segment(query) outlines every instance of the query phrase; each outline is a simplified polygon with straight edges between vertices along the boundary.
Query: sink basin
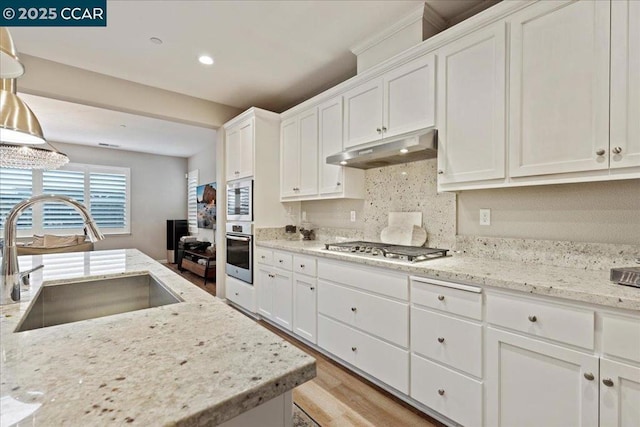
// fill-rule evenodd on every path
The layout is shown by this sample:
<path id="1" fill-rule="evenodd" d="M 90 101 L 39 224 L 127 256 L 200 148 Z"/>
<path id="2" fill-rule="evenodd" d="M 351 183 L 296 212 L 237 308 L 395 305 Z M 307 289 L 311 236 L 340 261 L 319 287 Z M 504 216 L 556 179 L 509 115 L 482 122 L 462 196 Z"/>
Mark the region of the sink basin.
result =
<path id="1" fill-rule="evenodd" d="M 181 298 L 177 296 L 154 277 L 148 274 L 119 277 L 101 279 L 69 282 L 52 285 L 46 285 L 41 288 L 15 332 L 19 332 L 127 312 L 182 302 Z"/>

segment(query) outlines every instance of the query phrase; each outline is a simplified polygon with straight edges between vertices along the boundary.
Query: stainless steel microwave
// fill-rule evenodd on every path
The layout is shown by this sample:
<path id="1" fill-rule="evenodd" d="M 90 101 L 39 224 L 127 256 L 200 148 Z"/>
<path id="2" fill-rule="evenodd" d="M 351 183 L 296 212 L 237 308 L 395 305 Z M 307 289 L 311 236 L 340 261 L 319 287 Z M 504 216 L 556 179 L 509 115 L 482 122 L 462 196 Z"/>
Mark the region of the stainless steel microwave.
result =
<path id="1" fill-rule="evenodd" d="M 236 221 L 253 221 L 253 212 L 252 208 L 253 202 L 253 179 L 234 181 L 227 184 L 227 213 L 226 211 L 227 220 Z"/>

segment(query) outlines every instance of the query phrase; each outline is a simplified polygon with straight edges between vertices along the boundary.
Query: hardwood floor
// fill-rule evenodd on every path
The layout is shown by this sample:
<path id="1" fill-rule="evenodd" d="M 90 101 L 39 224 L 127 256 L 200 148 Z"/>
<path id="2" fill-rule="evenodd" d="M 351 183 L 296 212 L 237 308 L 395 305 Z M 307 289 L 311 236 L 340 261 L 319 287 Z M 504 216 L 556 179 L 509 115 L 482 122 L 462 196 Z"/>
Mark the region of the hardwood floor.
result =
<path id="1" fill-rule="evenodd" d="M 189 271 L 185 270 L 181 272 L 177 269 L 177 264 L 170 264 L 166 263 L 162 264 L 191 282 L 195 285 L 211 294 L 215 296 L 216 294 L 216 283 L 212 279 L 208 279 L 205 287 L 203 278 Z"/>
<path id="2" fill-rule="evenodd" d="M 341 366 L 327 357 L 264 321 L 257 321 L 258 323 L 314 357 L 317 364 L 317 378 L 295 388 L 293 392 L 294 402 L 322 427 L 344 426 L 381 427 L 417 426 L 432 427 L 445 427 L 441 423 L 418 411 L 367 380 Z M 179 272 L 175 265 L 165 264 L 166 266 L 184 277 L 195 285 L 215 296 L 215 283 L 211 282 L 204 286 L 202 278 L 187 271 Z"/>

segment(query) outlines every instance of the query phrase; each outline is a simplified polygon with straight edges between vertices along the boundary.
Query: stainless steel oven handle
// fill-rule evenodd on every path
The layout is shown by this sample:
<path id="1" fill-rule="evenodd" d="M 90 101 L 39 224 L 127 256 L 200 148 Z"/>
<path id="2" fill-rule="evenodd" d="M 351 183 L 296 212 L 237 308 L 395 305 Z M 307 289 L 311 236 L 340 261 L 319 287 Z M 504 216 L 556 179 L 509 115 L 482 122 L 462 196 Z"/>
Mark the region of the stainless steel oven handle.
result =
<path id="1" fill-rule="evenodd" d="M 239 241 L 248 242 L 252 241 L 250 237 L 240 237 L 228 235 L 225 237 L 230 240 L 234 240 Z"/>

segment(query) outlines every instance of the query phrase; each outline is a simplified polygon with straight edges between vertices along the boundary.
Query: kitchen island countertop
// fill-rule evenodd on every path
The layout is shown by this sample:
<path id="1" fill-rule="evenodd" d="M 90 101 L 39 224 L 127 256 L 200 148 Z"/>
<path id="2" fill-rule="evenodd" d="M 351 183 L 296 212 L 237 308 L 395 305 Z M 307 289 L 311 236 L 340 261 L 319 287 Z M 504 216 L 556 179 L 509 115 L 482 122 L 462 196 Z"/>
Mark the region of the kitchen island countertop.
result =
<path id="1" fill-rule="evenodd" d="M 217 425 L 274 398 L 315 377 L 315 360 L 227 305 L 135 249 L 128 249 L 25 257 L 20 257 L 21 270 L 43 262 L 46 267 L 33 275 L 31 290 L 23 293 L 22 302 L 0 307 L 0 363 L 3 424 L 12 417 L 30 425 L 99 425 L 118 424 L 147 425 Z M 90 276 L 96 278 L 139 274 L 147 272 L 154 276 L 185 301 L 180 303 L 16 333 L 15 329 L 43 282 L 52 284 L 74 278 Z"/>
<path id="2" fill-rule="evenodd" d="M 411 264 L 406 262 L 383 258 L 363 257 L 354 254 L 324 250 L 324 243 L 318 241 L 258 240 L 255 244 L 260 247 L 289 251 L 331 259 L 396 270 L 413 275 L 470 284 L 507 289 L 529 293 L 635 311 L 640 311 L 640 288 L 618 285 L 609 281 L 609 271 L 578 269 L 545 265 L 527 264 L 518 262 L 484 258 L 478 258 L 458 254 Z"/>

